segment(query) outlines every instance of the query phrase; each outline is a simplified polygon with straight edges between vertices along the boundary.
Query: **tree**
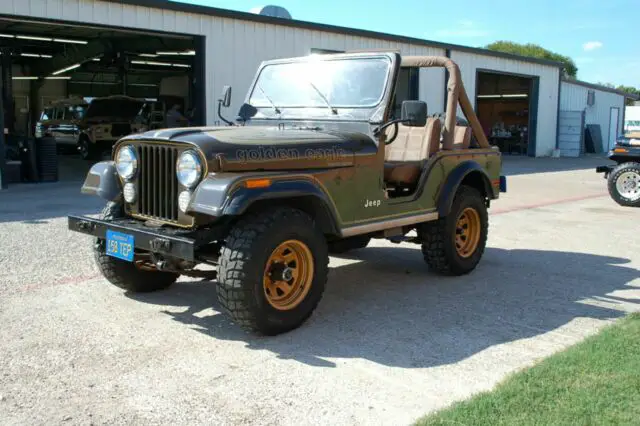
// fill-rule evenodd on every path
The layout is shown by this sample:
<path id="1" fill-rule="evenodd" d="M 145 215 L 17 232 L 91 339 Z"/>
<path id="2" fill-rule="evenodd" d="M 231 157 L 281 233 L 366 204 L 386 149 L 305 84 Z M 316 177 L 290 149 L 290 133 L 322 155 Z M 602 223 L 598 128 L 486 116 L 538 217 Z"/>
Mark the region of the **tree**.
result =
<path id="1" fill-rule="evenodd" d="M 617 90 L 617 91 L 640 96 L 640 89 L 633 87 L 629 86 L 619 85 L 617 87 L 613 84 L 608 82 L 598 82 L 598 86 L 599 85 L 613 89 Z M 626 105 L 633 105 L 635 101 L 630 98 L 626 98 Z"/>
<path id="2" fill-rule="evenodd" d="M 565 77 L 574 79 L 577 78 L 578 68 L 571 58 L 548 50 L 538 45 L 530 43 L 526 44 L 521 44 L 508 41 L 497 41 L 486 46 L 486 49 L 523 56 L 549 60 L 564 63 Z"/>
<path id="3" fill-rule="evenodd" d="M 640 89 L 629 86 L 619 85 L 617 88 L 618 91 L 620 91 L 640 96 Z M 627 98 L 626 101 L 626 105 L 633 105 L 635 101 L 633 99 Z"/>

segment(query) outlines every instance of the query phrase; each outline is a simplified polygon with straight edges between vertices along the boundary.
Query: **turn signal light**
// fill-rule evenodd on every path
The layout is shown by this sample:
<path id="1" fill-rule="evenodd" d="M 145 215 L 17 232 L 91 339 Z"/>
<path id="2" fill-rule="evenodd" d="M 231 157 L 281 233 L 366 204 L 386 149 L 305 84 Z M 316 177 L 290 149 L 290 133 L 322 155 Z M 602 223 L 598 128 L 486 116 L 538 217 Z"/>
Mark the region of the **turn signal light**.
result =
<path id="1" fill-rule="evenodd" d="M 249 180 L 245 181 L 245 186 L 250 189 L 259 188 L 263 188 L 267 187 L 271 185 L 271 180 L 269 179 L 251 179 L 253 180 Z"/>
<path id="2" fill-rule="evenodd" d="M 616 148 L 612 151 L 616 152 L 625 153 L 628 151 L 626 149 L 622 148 Z"/>

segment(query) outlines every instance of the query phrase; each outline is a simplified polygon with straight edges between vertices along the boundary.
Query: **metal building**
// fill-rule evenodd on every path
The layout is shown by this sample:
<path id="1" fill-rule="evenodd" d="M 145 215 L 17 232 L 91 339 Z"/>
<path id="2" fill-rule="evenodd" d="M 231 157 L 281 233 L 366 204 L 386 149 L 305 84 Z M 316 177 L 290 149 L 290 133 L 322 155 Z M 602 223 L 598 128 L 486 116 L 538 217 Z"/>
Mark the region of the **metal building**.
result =
<path id="1" fill-rule="evenodd" d="M 224 84 L 233 86 L 232 111 L 237 111 L 258 66 L 262 60 L 312 54 L 364 49 L 396 49 L 407 55 L 447 55 L 461 66 L 463 81 L 488 137 L 506 153 L 534 156 L 549 156 L 557 148 L 561 74 L 562 64 L 474 48 L 348 28 L 298 21 L 283 9 L 269 6 L 246 13 L 163 0 L 3 0 L 0 4 L 0 32 L 11 37 L 11 31 L 27 30 L 56 36 L 61 39 L 74 37 L 87 39 L 81 49 L 48 53 L 54 66 L 34 66 L 42 72 L 55 72 L 55 76 L 34 76 L 19 70 L 13 71 L 13 79 L 37 79 L 40 83 L 36 95 L 25 86 L 18 90 L 19 96 L 31 98 L 31 122 L 43 107 L 46 96 L 66 94 L 107 93 L 96 84 L 114 85 L 132 96 L 154 98 L 183 96 L 185 104 L 195 111 L 193 124 L 214 125 L 219 123 L 216 106 Z M 442 113 L 445 108 L 446 75 L 442 68 L 415 73 L 407 70 L 401 77 L 398 99 L 420 99 L 428 102 L 429 113 Z M 109 37 L 115 46 L 125 46 L 128 55 L 139 56 L 127 63 L 126 72 L 114 72 L 100 84 L 95 75 L 99 63 L 99 45 Z M 151 40 L 164 45 L 166 50 L 188 49 L 193 56 L 180 56 L 180 52 L 158 57 L 158 47 Z M 153 81 L 156 69 L 171 69 Z M 110 56 L 119 58 L 119 52 L 109 52 Z"/>
<path id="2" fill-rule="evenodd" d="M 595 143 L 595 152 L 605 152 L 612 148 L 617 138 L 624 133 L 624 125 L 625 107 L 627 99 L 635 97 L 615 89 L 574 80 L 562 80 L 561 85 L 559 133 L 558 146 L 562 156 L 578 156 L 589 150 L 587 145 Z M 589 142 L 590 138 L 595 142 Z"/>

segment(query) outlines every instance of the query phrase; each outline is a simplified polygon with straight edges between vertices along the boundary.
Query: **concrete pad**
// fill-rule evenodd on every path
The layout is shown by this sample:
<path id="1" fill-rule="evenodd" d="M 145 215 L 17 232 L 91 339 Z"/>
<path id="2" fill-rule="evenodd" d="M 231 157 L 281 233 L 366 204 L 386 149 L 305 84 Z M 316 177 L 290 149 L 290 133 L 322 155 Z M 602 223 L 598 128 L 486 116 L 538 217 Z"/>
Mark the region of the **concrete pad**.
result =
<path id="1" fill-rule="evenodd" d="M 639 242 L 628 237 L 628 230 L 636 226 L 638 210 L 619 207 L 606 196 L 606 183 L 590 166 L 540 173 L 511 173 L 508 193 L 492 205 L 489 245 L 480 267 L 466 277 L 442 278 L 427 270 L 418 246 L 374 240 L 366 249 L 331 258 L 329 283 L 320 307 L 305 326 L 288 334 L 270 338 L 246 334 L 219 313 L 212 284 L 183 279 L 169 290 L 147 295 L 129 295 L 107 284 L 92 264 L 89 238 L 67 231 L 65 215 L 70 212 L 96 213 L 101 203 L 76 193 L 77 188 L 58 187 L 50 198 L 41 190 L 24 191 L 19 207 L 3 193 L 0 198 L 0 297 L 3 301 L 0 316 L 4 331 L 0 347 L 0 414 L 3 424 L 128 424 L 389 425 L 408 424 L 424 414 L 492 387 L 506 376 L 580 340 L 627 313 L 640 310 L 640 275 Z"/>

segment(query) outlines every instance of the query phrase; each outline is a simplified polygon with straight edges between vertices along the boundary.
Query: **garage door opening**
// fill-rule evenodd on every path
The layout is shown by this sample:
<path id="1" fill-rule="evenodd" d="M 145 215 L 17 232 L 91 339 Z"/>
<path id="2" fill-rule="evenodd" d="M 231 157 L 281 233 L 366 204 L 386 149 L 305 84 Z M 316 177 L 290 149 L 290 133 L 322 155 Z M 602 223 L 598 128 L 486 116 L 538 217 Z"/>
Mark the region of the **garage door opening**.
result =
<path id="1" fill-rule="evenodd" d="M 479 120 L 491 144 L 498 146 L 502 153 L 520 155 L 535 155 L 535 131 L 537 120 L 537 78 L 483 71 L 477 73 L 477 81 L 476 108 Z"/>
<path id="2" fill-rule="evenodd" d="M 76 180 L 82 178 L 92 163 L 108 156 L 115 141 L 129 134 L 165 127 L 200 126 L 205 124 L 204 51 L 204 38 L 184 35 L 146 32 L 106 27 L 91 27 L 75 23 L 29 21 L 0 17 L 0 61 L 7 159 L 12 165 L 21 160 L 19 145 L 29 139 L 45 137 L 56 140 L 59 180 Z M 184 120 L 174 121 L 168 112 L 177 105 Z"/>

